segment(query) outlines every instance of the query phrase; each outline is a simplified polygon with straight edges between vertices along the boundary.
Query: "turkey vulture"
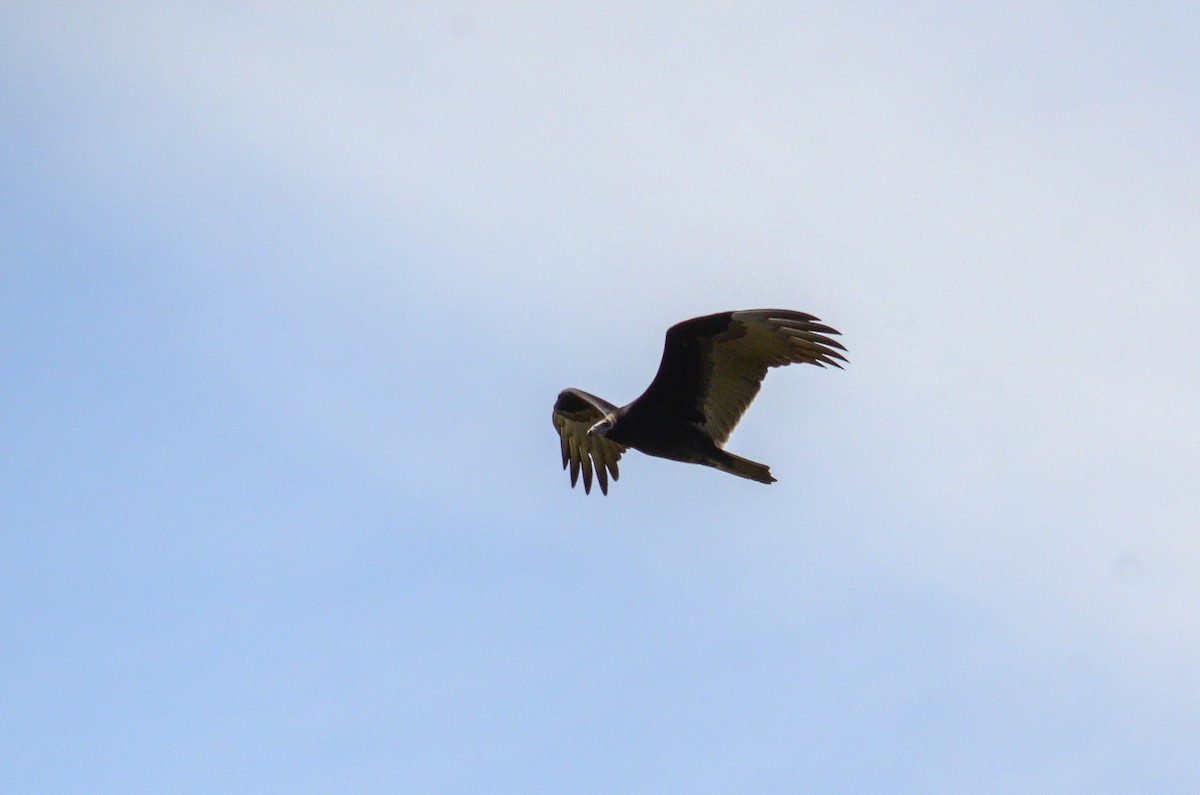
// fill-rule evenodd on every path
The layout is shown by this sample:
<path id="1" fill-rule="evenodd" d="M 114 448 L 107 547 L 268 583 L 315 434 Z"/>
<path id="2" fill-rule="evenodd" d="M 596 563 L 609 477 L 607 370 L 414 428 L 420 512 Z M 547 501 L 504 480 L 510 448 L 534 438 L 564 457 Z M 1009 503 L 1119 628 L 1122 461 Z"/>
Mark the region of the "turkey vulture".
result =
<path id="1" fill-rule="evenodd" d="M 759 390 L 768 368 L 796 363 L 842 366 L 844 346 L 826 335 L 839 333 L 811 315 L 794 311 L 769 309 L 727 312 L 690 319 L 672 326 L 666 334 L 663 356 L 657 374 L 643 395 L 621 409 L 580 389 L 568 388 L 559 394 L 551 418 L 560 438 L 564 470 L 569 464 L 573 488 L 582 469 L 585 493 L 590 493 L 594 470 L 603 494 L 607 495 L 609 472 L 615 481 L 619 475 L 617 461 L 628 447 L 653 456 L 714 467 L 719 470 L 767 484 L 775 481 L 767 466 L 728 453 L 721 448 Z"/>

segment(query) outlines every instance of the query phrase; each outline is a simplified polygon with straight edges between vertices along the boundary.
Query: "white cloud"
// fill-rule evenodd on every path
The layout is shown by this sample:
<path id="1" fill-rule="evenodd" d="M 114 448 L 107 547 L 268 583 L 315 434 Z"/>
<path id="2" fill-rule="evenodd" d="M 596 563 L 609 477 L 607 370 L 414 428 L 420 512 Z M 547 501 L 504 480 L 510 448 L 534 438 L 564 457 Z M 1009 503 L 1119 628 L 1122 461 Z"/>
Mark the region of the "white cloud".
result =
<path id="1" fill-rule="evenodd" d="M 1200 284 L 1200 180 L 1196 179 L 1194 11 L 1171 8 L 936 8 L 632 5 L 590 9 L 496 5 L 210 10 L 137 4 L 61 17 L 47 7 L 25 10 L 26 35 L 7 51 L 38 65 L 44 85 L 99 99 L 83 118 L 100 123 L 62 132 L 65 155 L 131 202 L 197 190 L 201 220 L 179 218 L 215 255 L 181 278 L 219 318 L 196 332 L 220 340 L 219 355 L 351 458 L 450 506 L 468 493 L 516 518 L 547 507 L 537 478 L 512 461 L 558 463 L 546 416 L 555 389 L 572 384 L 628 401 L 652 375 L 665 325 L 698 313 L 772 303 L 814 312 L 845 332 L 852 363 L 845 372 L 776 372 L 730 447 L 795 475 L 761 498 L 761 524 L 786 528 L 797 510 L 829 525 L 830 584 L 846 571 L 914 584 L 996 620 L 1001 635 L 1030 640 L 1029 662 L 1089 658 L 1126 698 L 1200 695 L 1190 664 L 1200 652 L 1197 473 L 1200 339 L 1193 315 Z M 728 553 L 765 578 L 744 603 L 756 609 L 812 594 L 788 581 L 812 536 L 744 527 L 733 540 L 701 539 L 673 565 L 708 572 Z M 693 493 L 717 481 L 646 460 L 631 461 L 606 508 L 571 493 L 580 510 L 621 513 L 620 501 L 665 517 L 664 493 L 694 506 L 694 517 L 736 523 L 747 498 Z M 373 369 L 372 355 L 399 373 L 426 372 L 428 381 L 393 385 Z M 397 424 L 437 410 L 458 421 L 448 430 Z M 225 190 L 260 191 L 280 204 L 268 209 Z M 276 353 L 238 345 L 248 335 Z M 399 339 L 382 345 L 394 317 Z M 488 479 L 508 461 L 507 480 Z"/>

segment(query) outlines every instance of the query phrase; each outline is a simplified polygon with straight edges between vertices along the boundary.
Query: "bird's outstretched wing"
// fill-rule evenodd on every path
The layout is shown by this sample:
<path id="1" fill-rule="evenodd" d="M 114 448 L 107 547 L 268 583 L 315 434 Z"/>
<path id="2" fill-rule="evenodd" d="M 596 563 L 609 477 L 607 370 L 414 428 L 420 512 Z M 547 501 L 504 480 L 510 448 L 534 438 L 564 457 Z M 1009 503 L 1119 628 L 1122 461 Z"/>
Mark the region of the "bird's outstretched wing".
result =
<path id="1" fill-rule="evenodd" d="M 701 427 L 718 446 L 723 445 L 759 390 L 768 368 L 796 363 L 842 366 L 844 345 L 828 336 L 840 333 L 808 314 L 786 310 L 767 309 L 729 312 L 701 317 L 679 323 L 668 330 L 660 368 L 649 388 L 629 409 L 683 417 Z"/>
<path id="2" fill-rule="evenodd" d="M 568 388 L 559 393 L 552 415 L 553 424 L 560 437 L 563 465 L 564 469 L 570 466 L 572 488 L 576 485 L 581 469 L 586 493 L 590 493 L 594 468 L 602 493 L 607 495 L 609 472 L 616 481 L 619 476 L 617 461 L 625 451 L 625 446 L 612 441 L 601 435 L 587 437 L 587 431 L 607 414 L 616 411 L 616 407 L 602 399 L 578 389 Z"/>

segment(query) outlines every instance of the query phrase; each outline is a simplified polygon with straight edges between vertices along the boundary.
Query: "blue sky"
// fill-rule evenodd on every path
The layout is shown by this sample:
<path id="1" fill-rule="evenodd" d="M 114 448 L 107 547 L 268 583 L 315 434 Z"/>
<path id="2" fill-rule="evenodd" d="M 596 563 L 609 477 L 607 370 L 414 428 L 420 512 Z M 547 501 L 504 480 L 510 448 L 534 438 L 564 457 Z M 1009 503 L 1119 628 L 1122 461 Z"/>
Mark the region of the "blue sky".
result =
<path id="1" fill-rule="evenodd" d="M 503 4 L 173 5 L 9 3 L 0 15 L 0 322 L 2 359 L 0 769 L 8 790 L 26 792 L 736 792 L 1193 793 L 1200 784 L 1200 332 L 1195 313 L 1200 290 L 1200 14 L 1191 4 Z M 667 325 L 699 313 L 776 305 L 814 313 L 842 331 L 853 363 L 843 372 L 796 367 L 775 371 L 728 447 L 773 469 L 772 487 L 631 453 L 608 499 L 569 489 L 548 415 L 558 389 L 574 385 L 624 404 L 650 381 Z"/>

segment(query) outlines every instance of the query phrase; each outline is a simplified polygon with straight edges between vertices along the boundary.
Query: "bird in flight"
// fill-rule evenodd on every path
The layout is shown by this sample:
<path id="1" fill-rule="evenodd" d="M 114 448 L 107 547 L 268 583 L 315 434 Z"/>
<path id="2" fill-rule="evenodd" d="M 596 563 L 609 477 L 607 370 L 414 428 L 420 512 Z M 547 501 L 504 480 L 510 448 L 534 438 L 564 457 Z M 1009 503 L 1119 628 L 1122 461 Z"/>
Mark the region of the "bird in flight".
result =
<path id="1" fill-rule="evenodd" d="M 607 495 L 609 473 L 615 481 L 619 476 L 617 461 L 629 447 L 657 457 L 707 466 L 766 484 L 776 481 L 767 466 L 726 452 L 722 446 L 758 392 L 768 368 L 798 363 L 842 367 L 844 346 L 829 336 L 840 334 L 811 315 L 788 310 L 763 309 L 720 313 L 683 321 L 667 330 L 662 360 L 655 378 L 640 397 L 620 408 L 582 390 L 568 387 L 559 394 L 551 416 L 561 442 L 563 469 L 569 466 L 573 488 L 582 470 L 585 493 L 590 493 L 594 472 L 603 493 Z"/>

